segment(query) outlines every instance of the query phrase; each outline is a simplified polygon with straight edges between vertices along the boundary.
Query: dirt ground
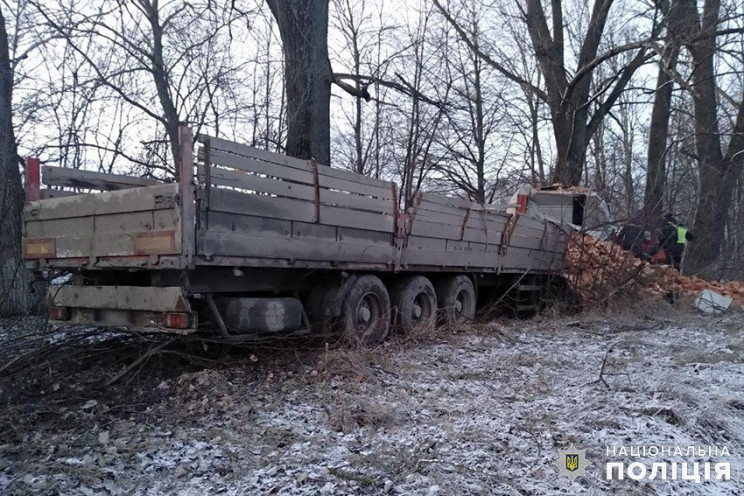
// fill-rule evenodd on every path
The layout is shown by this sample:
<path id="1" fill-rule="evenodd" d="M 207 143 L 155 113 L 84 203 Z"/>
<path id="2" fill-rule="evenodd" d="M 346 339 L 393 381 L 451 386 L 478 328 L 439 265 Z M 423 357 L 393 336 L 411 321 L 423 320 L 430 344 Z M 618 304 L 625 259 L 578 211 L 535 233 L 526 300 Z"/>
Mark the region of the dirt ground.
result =
<path id="1" fill-rule="evenodd" d="M 393 338 L 379 348 L 358 350 L 313 348 L 306 343 L 226 349 L 208 343 L 168 344 L 109 385 L 105 385 L 154 345 L 140 339 L 84 336 L 73 341 L 38 337 L 39 321 L 31 318 L 1 321 L 5 365 L 0 361 L 0 494 L 177 494 L 181 495 L 330 494 L 690 494 L 731 495 L 744 493 L 744 315 L 733 311 L 724 316 L 699 316 L 683 308 L 663 307 L 651 312 L 641 309 L 560 317 L 480 323 L 463 332 L 441 331 L 414 339 Z M 726 482 L 605 480 L 606 446 L 728 446 L 733 478 Z M 574 482 L 558 475 L 554 462 L 569 444 L 585 449 L 592 466 Z M 29 343 L 42 351 L 9 365 L 19 335 L 35 336 Z M 51 353 L 57 345 L 67 351 Z"/>

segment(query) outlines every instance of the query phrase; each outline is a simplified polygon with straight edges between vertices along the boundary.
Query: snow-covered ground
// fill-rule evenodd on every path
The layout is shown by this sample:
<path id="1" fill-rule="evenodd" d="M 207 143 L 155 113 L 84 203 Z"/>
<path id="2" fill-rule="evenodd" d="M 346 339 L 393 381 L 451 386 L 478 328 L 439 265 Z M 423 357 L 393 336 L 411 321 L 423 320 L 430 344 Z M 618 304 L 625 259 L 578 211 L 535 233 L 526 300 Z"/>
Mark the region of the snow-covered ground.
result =
<path id="1" fill-rule="evenodd" d="M 54 411 L 61 424 L 74 412 L 72 425 L 2 437 L 0 448 L 0 494 L 286 494 L 299 495 L 322 494 L 690 494 L 729 495 L 744 494 L 744 316 L 733 313 L 724 317 L 669 314 L 651 317 L 616 314 L 484 324 L 474 331 L 452 335 L 440 333 L 418 345 L 395 338 L 376 350 L 334 350 L 312 354 L 283 352 L 283 358 L 258 352 L 238 364 L 211 368 L 141 383 L 152 388 L 152 403 L 144 406 L 116 393 L 116 385 L 105 395 Z M 639 459 L 649 467 L 654 462 L 731 461 L 731 480 L 697 483 L 687 480 L 605 480 L 606 446 L 678 446 L 726 446 L 731 457 L 671 457 Z M 557 474 L 558 451 L 572 444 L 585 450 L 592 466 L 574 482 Z M 634 462 L 636 458 L 611 456 L 611 461 Z M 598 380 L 605 355 L 604 382 Z"/>

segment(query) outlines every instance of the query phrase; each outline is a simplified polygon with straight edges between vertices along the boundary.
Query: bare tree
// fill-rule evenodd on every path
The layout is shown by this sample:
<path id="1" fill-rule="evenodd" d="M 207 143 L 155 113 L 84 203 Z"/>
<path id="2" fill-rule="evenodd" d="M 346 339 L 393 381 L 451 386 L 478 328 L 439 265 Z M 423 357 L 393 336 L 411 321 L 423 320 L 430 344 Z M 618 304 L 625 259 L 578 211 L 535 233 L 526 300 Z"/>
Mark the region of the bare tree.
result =
<path id="1" fill-rule="evenodd" d="M 531 90 L 550 107 L 556 150 L 556 162 L 552 181 L 570 185 L 579 184 L 582 178 L 587 147 L 592 136 L 597 130 L 601 122 L 626 88 L 634 73 L 652 57 L 645 47 L 650 40 L 644 39 L 609 48 L 600 53 L 600 48 L 613 0 L 599 0 L 595 2 L 577 54 L 576 69 L 571 71 L 566 60 L 566 43 L 563 5 L 561 0 L 550 0 L 550 16 L 543 10 L 542 0 L 526 0 L 526 8 L 519 7 L 530 36 L 533 51 L 544 78 L 545 90 L 538 87 L 474 44 L 448 9 L 438 0 L 434 0 L 435 5 L 459 33 L 461 38 L 482 58 L 511 81 Z M 592 113 L 592 104 L 599 95 L 592 93 L 592 77 L 596 68 L 604 62 L 626 51 L 636 51 L 630 62 L 623 67 L 601 86 L 600 92 L 605 96 L 601 105 L 596 105 Z"/>
<path id="2" fill-rule="evenodd" d="M 383 113 L 388 88 L 381 84 L 382 79 L 387 77 L 387 70 L 400 54 L 396 49 L 393 54 L 383 54 L 390 29 L 384 17 L 384 4 L 378 4 L 376 13 L 369 7 L 366 0 L 332 0 L 332 26 L 341 33 L 343 41 L 339 53 L 334 53 L 333 62 L 347 68 L 353 100 L 350 106 L 342 104 L 339 113 L 344 117 L 335 120 L 340 127 L 335 131 L 334 154 L 347 167 L 358 173 L 379 176 L 381 172 L 381 148 L 385 146 L 380 140 Z M 375 80 L 366 79 L 367 74 Z M 346 132 L 351 127 L 351 133 Z"/>
<path id="3" fill-rule="evenodd" d="M 473 51 L 463 44 L 454 40 L 444 39 L 441 43 L 449 45 L 444 62 L 448 69 L 444 74 L 452 80 L 446 116 L 446 124 L 442 126 L 442 136 L 440 140 L 446 157 L 435 168 L 456 188 L 460 190 L 470 199 L 479 203 L 491 203 L 496 192 L 498 175 L 509 154 L 510 139 L 502 141 L 506 134 L 497 137 L 498 129 L 506 117 L 503 79 Z M 478 50 L 482 36 L 482 12 L 476 5 L 464 5 L 460 10 L 460 25 Z M 448 84 L 444 79 L 442 85 Z"/>
<path id="4" fill-rule="evenodd" d="M 699 166 L 700 188 L 694 224 L 694 229 L 698 236 L 698 241 L 692 244 L 685 268 L 694 274 L 704 274 L 714 277 L 718 275 L 717 265 L 725 237 L 725 230 L 736 184 L 744 164 L 744 91 L 739 100 L 733 100 L 736 110 L 730 132 L 731 137 L 725 149 L 720 125 L 721 113 L 718 96 L 719 92 L 715 68 L 715 57 L 719 47 L 717 42 L 721 19 L 721 0 L 705 0 L 701 16 L 695 0 L 680 0 L 681 15 L 685 34 L 685 45 L 690 54 L 693 66 L 691 80 L 694 114 L 696 154 Z M 739 71 L 744 70 L 744 61 L 740 61 Z"/>
<path id="5" fill-rule="evenodd" d="M 666 169 L 669 129 L 674 81 L 673 75 L 679 58 L 681 29 L 680 20 L 681 9 L 677 0 L 659 0 L 660 8 L 666 20 L 667 30 L 667 40 L 662 54 L 659 61 L 659 67 L 656 87 L 652 109 L 647 152 L 647 169 L 644 198 L 644 214 L 645 222 L 650 225 L 657 225 L 661 219 L 666 176 Z"/>
<path id="6" fill-rule="evenodd" d="M 27 311 L 30 301 L 27 285 L 28 279 L 22 263 L 21 230 L 21 216 L 24 198 L 19 169 L 20 164 L 13 125 L 13 104 L 12 100 L 14 83 L 13 69 L 10 54 L 9 39 L 6 27 L 6 17 L 0 5 L 0 257 L 0 316 Z"/>
<path id="7" fill-rule="evenodd" d="M 55 5 L 34 3 L 46 22 L 92 69 L 92 80 L 105 86 L 143 115 L 161 125 L 165 140 L 156 135 L 143 142 L 150 150 L 151 167 L 155 167 L 154 158 L 160 163 L 159 167 L 172 175 L 176 174 L 175 162 L 178 158 L 178 126 L 181 121 L 189 121 L 198 128 L 206 125 L 209 115 L 215 116 L 219 112 L 215 106 L 216 95 L 232 77 L 235 71 L 227 57 L 229 37 L 220 36 L 236 19 L 216 9 L 216 4 L 207 0 L 179 5 L 174 3 L 162 4 L 157 0 L 137 0 L 130 2 L 106 0 L 97 8 L 82 2 L 71 7 L 61 1 Z"/>
<path id="8" fill-rule="evenodd" d="M 328 55 L 328 22 L 329 0 L 298 0 L 290 2 L 284 2 L 277 0 L 266 0 L 277 22 L 281 36 L 285 61 L 285 80 L 287 99 L 287 111 L 288 129 L 286 149 L 289 155 L 306 159 L 314 158 L 319 164 L 330 165 L 330 100 L 333 77 Z"/>
<path id="9" fill-rule="evenodd" d="M 398 105 L 397 120 L 393 125 L 396 144 L 393 157 L 395 172 L 401 187 L 399 193 L 402 204 L 406 207 L 411 206 L 416 190 L 421 189 L 432 170 L 441 160 L 436 144 L 446 113 L 446 105 L 430 105 L 431 101 L 420 96 L 427 92 L 434 92 L 439 102 L 448 102 L 453 78 L 440 76 L 447 71 L 448 46 L 443 39 L 435 34 L 434 22 L 431 10 L 421 10 L 417 16 L 415 25 L 410 26 L 402 44 L 411 48 L 406 57 L 401 61 L 406 66 L 407 88 L 412 96 L 410 100 L 405 100 Z"/>

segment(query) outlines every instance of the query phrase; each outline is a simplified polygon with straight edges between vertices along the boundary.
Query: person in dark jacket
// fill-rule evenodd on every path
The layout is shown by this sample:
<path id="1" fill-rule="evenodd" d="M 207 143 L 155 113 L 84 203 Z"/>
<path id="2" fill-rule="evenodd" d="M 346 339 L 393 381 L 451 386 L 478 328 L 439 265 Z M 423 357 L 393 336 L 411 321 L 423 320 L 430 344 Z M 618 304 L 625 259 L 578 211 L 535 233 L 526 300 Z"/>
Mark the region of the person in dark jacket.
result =
<path id="1" fill-rule="evenodd" d="M 629 224 L 622 227 L 617 236 L 617 243 L 624 249 L 633 253 L 635 256 L 640 258 L 641 254 L 640 243 L 643 231 L 639 226 Z"/>
<path id="2" fill-rule="evenodd" d="M 668 260 L 676 269 L 680 269 L 682 259 L 687 242 L 694 240 L 694 235 L 689 230 L 679 223 L 672 214 L 666 214 L 663 219 L 660 231 L 660 246 L 665 250 Z"/>

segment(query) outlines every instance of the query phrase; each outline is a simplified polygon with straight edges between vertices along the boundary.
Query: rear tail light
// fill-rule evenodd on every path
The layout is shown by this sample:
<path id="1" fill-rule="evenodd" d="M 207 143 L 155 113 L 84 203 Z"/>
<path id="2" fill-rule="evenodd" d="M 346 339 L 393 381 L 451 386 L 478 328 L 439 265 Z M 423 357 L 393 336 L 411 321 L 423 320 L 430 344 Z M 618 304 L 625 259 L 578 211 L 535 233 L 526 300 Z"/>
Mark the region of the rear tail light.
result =
<path id="1" fill-rule="evenodd" d="M 185 329 L 189 328 L 189 324 L 190 316 L 188 313 L 180 312 L 171 312 L 163 315 L 162 324 L 165 327 L 170 328 L 181 329 Z"/>
<path id="2" fill-rule="evenodd" d="M 52 320 L 65 321 L 70 320 L 70 311 L 68 307 L 52 307 L 49 312 L 49 318 Z"/>

